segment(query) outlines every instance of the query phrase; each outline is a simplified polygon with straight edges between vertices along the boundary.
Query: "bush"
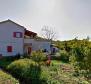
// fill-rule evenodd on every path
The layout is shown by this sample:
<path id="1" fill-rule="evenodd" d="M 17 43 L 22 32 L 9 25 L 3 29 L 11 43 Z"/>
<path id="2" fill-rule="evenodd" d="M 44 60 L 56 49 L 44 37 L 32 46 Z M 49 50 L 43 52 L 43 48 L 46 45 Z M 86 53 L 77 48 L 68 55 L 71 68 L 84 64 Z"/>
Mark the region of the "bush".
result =
<path id="1" fill-rule="evenodd" d="M 33 61 L 29 59 L 22 59 L 12 62 L 9 66 L 8 64 L 7 70 L 14 76 L 19 79 L 21 80 L 19 81 L 22 81 L 28 84 L 29 81 L 33 82 L 32 83 L 36 81 L 36 80 L 39 80 L 40 70 L 40 66 L 39 68 L 38 64 Z M 37 81 L 37 82 L 38 82 L 39 81 Z M 29 82 L 29 84 L 30 84 L 30 83 Z"/>
<path id="2" fill-rule="evenodd" d="M 19 84 L 18 80 L 17 80 L 10 75 L 7 74 L 0 70 L 0 84 Z"/>
<path id="3" fill-rule="evenodd" d="M 60 50 L 58 53 L 57 52 L 55 56 L 52 56 L 52 60 L 60 60 L 67 63 L 68 61 L 69 63 L 69 58 L 70 56 L 68 52 L 64 50 Z"/>
<path id="4" fill-rule="evenodd" d="M 43 61 L 47 60 L 47 56 L 41 51 L 40 50 L 36 51 L 33 51 L 31 55 L 31 59 L 38 63 L 42 61 Z"/>
<path id="5" fill-rule="evenodd" d="M 63 50 L 61 50 L 60 53 L 60 59 L 64 62 L 69 62 L 69 53 L 67 51 Z"/>
<path id="6" fill-rule="evenodd" d="M 0 68 L 6 69 L 7 66 L 13 61 L 13 57 L 2 57 L 4 58 L 0 59 Z"/>

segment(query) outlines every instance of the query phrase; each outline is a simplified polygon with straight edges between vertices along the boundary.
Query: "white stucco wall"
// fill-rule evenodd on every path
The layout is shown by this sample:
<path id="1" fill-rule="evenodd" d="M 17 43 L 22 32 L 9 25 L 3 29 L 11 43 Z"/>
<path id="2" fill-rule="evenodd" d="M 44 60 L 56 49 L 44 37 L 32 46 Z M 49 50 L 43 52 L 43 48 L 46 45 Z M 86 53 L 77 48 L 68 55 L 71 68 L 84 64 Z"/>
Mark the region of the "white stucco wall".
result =
<path id="1" fill-rule="evenodd" d="M 9 21 L 8 22 L 2 23 L 0 23 L 0 54 L 4 55 L 2 56 L 7 56 L 16 55 L 18 53 L 23 54 L 23 41 L 24 43 L 23 38 L 15 38 L 13 36 L 13 32 L 22 32 L 23 33 L 23 37 L 24 37 L 24 28 L 13 23 Z M 12 46 L 13 51 L 9 53 L 8 51 L 7 53 L 7 46 Z"/>
<path id="2" fill-rule="evenodd" d="M 32 49 L 33 51 L 41 49 L 48 49 L 46 50 L 50 52 L 50 44 L 52 44 L 48 41 L 39 40 L 31 39 L 26 39 L 25 38 L 24 43 L 32 43 Z"/>
<path id="3" fill-rule="evenodd" d="M 50 42 L 46 41 L 37 41 L 37 39 L 34 46 L 34 50 L 45 49 L 50 52 Z M 37 49 L 36 47 L 37 45 Z"/>

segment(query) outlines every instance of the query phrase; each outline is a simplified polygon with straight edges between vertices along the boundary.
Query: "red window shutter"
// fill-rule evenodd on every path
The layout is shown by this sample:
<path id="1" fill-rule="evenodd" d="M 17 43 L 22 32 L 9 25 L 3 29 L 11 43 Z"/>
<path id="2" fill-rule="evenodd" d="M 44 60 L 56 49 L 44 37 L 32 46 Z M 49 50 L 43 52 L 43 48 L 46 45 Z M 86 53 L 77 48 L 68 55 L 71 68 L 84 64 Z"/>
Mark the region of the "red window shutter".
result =
<path id="1" fill-rule="evenodd" d="M 13 37 L 16 37 L 16 32 L 13 32 Z"/>
<path id="2" fill-rule="evenodd" d="M 7 46 L 7 52 L 12 52 L 12 46 Z"/>

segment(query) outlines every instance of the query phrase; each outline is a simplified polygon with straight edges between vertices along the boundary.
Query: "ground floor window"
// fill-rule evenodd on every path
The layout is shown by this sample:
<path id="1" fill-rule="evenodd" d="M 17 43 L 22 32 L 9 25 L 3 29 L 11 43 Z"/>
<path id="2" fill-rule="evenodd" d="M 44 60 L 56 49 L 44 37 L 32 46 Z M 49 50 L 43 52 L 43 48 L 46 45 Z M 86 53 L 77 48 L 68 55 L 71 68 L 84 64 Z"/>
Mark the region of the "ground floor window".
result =
<path id="1" fill-rule="evenodd" d="M 7 46 L 7 52 L 12 52 L 12 46 Z"/>

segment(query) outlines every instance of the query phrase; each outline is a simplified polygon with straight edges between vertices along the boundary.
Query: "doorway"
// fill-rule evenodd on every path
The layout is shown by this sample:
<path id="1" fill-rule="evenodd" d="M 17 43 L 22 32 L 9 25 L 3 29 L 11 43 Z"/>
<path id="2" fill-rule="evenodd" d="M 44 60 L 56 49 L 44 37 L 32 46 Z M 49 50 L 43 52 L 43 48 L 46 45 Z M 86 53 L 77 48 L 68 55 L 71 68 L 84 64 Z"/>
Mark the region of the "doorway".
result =
<path id="1" fill-rule="evenodd" d="M 28 47 L 27 53 L 30 54 L 31 54 L 32 49 L 30 48 L 32 47 Z"/>

